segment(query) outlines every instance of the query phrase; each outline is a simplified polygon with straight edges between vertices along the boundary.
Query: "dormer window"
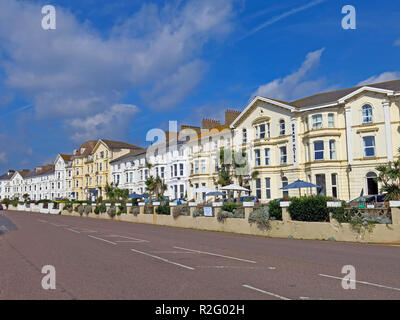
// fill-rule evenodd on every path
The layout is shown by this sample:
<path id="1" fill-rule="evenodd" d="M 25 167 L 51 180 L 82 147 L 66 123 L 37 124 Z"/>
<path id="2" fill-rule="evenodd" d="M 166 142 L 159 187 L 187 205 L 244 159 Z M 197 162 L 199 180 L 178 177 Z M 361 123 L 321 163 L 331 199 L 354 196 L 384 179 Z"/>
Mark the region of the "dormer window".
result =
<path id="1" fill-rule="evenodd" d="M 366 105 L 362 107 L 362 123 L 372 123 L 373 121 L 372 107 L 370 105 Z"/>

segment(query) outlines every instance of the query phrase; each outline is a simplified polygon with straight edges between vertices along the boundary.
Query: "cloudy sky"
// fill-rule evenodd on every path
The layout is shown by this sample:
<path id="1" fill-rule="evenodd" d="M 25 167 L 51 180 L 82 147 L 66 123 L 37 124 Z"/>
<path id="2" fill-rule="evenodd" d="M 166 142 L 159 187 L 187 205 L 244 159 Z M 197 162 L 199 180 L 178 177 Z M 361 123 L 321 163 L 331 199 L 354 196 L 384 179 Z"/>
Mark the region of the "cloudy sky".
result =
<path id="1" fill-rule="evenodd" d="M 154 1 L 124 0 L 28 0 L 0 0 L 0 170 L 29 168 L 54 161 L 57 153 L 70 153 L 86 140 L 100 138 L 119 139 L 144 146 L 147 130 L 154 128 L 168 129 L 168 120 L 177 120 L 179 124 L 198 125 L 203 117 L 222 118 L 225 108 L 243 110 L 251 97 L 257 94 L 277 99 L 289 101 L 322 91 L 400 78 L 399 56 L 400 52 L 400 10 L 396 1 L 351 0 L 357 11 L 357 30 L 345 30 L 341 28 L 342 8 L 349 1 L 331 0 L 184 0 Z M 41 7 L 50 3 L 56 7 L 56 30 L 43 30 Z"/>

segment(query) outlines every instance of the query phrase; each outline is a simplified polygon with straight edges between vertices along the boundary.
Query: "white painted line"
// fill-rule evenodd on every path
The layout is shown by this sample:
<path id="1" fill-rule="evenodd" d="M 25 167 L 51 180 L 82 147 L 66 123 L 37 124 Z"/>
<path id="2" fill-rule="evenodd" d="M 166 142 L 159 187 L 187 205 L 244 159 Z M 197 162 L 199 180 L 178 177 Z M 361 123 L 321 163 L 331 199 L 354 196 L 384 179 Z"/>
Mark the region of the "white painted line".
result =
<path id="1" fill-rule="evenodd" d="M 130 249 L 134 252 L 143 254 L 165 262 L 179 266 L 190 270 L 194 270 L 194 268 L 184 265 L 177 263 L 161 257 L 149 254 L 149 253 L 144 252 L 133 249 Z"/>
<path id="2" fill-rule="evenodd" d="M 383 285 L 367 282 L 363 281 L 359 281 L 350 279 L 346 279 L 346 281 L 350 281 L 362 284 L 364 284 L 377 287 L 389 289 L 393 290 L 400 291 L 400 288 L 397 288 Z M 332 278 L 340 280 L 343 280 L 343 278 L 339 277 L 322 274 L 319 274 L 319 276 L 325 277 Z"/>
<path id="3" fill-rule="evenodd" d="M 268 269 L 273 270 L 276 268 L 274 267 L 254 267 L 248 266 L 250 267 L 244 266 L 230 266 L 218 265 L 216 266 L 196 266 L 196 268 L 207 268 L 224 269 L 249 269 L 253 270 L 258 269 Z"/>
<path id="4" fill-rule="evenodd" d="M 53 225 L 57 227 L 68 227 L 69 225 L 62 224 L 50 223 Z"/>
<path id="5" fill-rule="evenodd" d="M 80 233 L 81 232 L 68 228 L 65 229 L 76 233 Z"/>
<path id="6" fill-rule="evenodd" d="M 37 221 L 45 223 L 47 223 L 47 221 L 39 219 L 37 219 Z"/>
<path id="7" fill-rule="evenodd" d="M 98 240 L 100 240 L 111 244 L 116 245 L 117 243 L 104 239 L 90 235 L 87 236 Z"/>
<path id="8" fill-rule="evenodd" d="M 133 240 L 138 241 L 149 242 L 149 241 L 141 239 L 131 237 L 116 235 L 110 235 L 106 237 L 117 237 L 125 239 Z"/>
<path id="9" fill-rule="evenodd" d="M 80 229 L 82 233 L 97 233 L 97 231 L 88 229 L 84 229 L 82 228 Z"/>
<path id="10" fill-rule="evenodd" d="M 265 291 L 261 289 L 256 288 L 249 285 L 243 285 L 243 287 L 245 287 L 249 289 L 257 291 L 271 296 L 278 298 L 282 300 L 292 300 L 290 299 L 285 297 L 269 292 Z"/>
<path id="11" fill-rule="evenodd" d="M 175 246 L 174 248 L 179 249 L 186 250 L 202 254 L 206 254 L 216 256 L 230 259 L 247 262 L 250 263 L 257 263 L 256 261 L 248 260 L 234 257 L 217 254 L 203 251 L 189 249 Z"/>
<path id="12" fill-rule="evenodd" d="M 148 242 L 144 240 L 118 240 L 118 241 L 116 240 L 117 243 L 137 243 Z"/>
<path id="13" fill-rule="evenodd" d="M 179 254 L 197 254 L 196 252 L 192 252 L 178 251 L 153 251 L 153 253 L 164 253 Z"/>

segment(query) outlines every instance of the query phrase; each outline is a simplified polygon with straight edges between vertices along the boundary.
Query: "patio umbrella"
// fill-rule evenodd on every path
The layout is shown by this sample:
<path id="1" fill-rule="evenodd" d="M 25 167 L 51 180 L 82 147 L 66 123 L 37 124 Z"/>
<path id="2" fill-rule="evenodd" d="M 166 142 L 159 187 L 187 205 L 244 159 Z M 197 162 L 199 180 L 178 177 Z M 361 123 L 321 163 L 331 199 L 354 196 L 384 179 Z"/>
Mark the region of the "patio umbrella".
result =
<path id="1" fill-rule="evenodd" d="M 307 182 L 300 180 L 298 180 L 284 187 L 280 188 L 282 190 L 295 189 L 299 189 L 299 193 L 301 197 L 301 188 L 320 188 L 320 186 Z"/>
<path id="2" fill-rule="evenodd" d="M 228 185 L 221 188 L 221 190 L 238 191 L 243 191 L 250 192 L 250 190 L 243 187 L 239 185 L 231 184 L 232 185 Z"/>

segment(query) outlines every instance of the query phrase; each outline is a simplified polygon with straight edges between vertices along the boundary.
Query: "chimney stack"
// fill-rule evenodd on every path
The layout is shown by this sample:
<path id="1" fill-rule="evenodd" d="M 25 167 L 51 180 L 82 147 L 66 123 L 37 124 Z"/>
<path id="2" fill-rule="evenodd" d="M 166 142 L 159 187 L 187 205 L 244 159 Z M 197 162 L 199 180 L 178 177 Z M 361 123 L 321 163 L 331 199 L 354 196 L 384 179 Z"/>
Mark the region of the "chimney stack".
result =
<path id="1" fill-rule="evenodd" d="M 229 110 L 229 109 L 225 111 L 225 124 L 226 126 L 230 126 L 240 114 L 242 112 L 235 110 Z"/>

